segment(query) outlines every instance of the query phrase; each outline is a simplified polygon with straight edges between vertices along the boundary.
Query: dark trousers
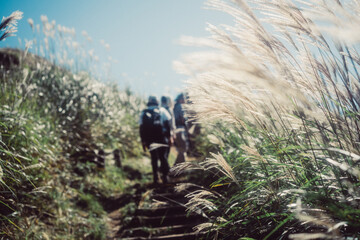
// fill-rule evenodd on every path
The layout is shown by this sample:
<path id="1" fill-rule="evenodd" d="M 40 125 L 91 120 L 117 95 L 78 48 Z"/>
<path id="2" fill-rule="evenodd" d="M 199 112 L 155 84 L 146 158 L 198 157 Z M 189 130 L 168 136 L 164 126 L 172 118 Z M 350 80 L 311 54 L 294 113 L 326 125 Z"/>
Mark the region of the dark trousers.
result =
<path id="1" fill-rule="evenodd" d="M 168 160 L 169 155 L 170 151 L 170 147 L 165 147 L 165 158 Z"/>
<path id="2" fill-rule="evenodd" d="M 167 175 L 169 171 L 169 165 L 167 159 L 167 148 L 165 147 L 161 147 L 150 151 L 151 157 L 152 168 L 153 172 L 154 182 L 156 183 L 158 178 L 157 174 L 158 170 L 158 160 L 160 160 L 160 170 L 162 174 L 162 177 L 163 183 L 167 183 Z"/>

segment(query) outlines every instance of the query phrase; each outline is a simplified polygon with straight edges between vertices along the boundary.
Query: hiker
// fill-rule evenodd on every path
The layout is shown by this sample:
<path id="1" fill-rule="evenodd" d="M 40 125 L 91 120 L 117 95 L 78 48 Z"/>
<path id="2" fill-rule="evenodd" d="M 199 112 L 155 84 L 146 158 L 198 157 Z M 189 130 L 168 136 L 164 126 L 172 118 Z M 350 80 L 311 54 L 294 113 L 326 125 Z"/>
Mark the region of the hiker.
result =
<path id="1" fill-rule="evenodd" d="M 187 151 L 188 147 L 188 136 L 186 123 L 186 119 L 184 114 L 183 105 L 185 102 L 184 94 L 182 93 L 176 97 L 173 111 L 174 115 L 176 129 L 175 132 L 175 144 L 178 154 L 174 164 L 175 165 L 179 163 L 185 162 L 185 155 Z"/>
<path id="2" fill-rule="evenodd" d="M 167 183 L 167 177 L 169 170 L 169 165 L 167 161 L 167 148 L 169 145 L 170 140 L 167 136 L 169 135 L 170 129 L 170 124 L 171 116 L 167 110 L 159 106 L 157 98 L 154 96 L 149 96 L 147 108 L 142 111 L 140 117 L 140 135 L 144 152 L 147 148 L 150 151 L 152 168 L 153 172 L 153 180 L 155 184 L 158 183 L 158 160 L 160 160 L 160 168 L 162 175 L 162 179 L 163 183 Z"/>
<path id="3" fill-rule="evenodd" d="M 166 159 L 168 159 L 169 154 L 171 145 L 173 144 L 174 140 L 175 123 L 171 106 L 171 98 L 167 96 L 162 96 L 161 99 L 161 107 L 162 107 L 168 111 L 171 117 L 170 124 L 170 131 L 166 133 L 167 140 L 168 138 L 169 140 L 169 146 L 167 147 L 166 154 Z"/>

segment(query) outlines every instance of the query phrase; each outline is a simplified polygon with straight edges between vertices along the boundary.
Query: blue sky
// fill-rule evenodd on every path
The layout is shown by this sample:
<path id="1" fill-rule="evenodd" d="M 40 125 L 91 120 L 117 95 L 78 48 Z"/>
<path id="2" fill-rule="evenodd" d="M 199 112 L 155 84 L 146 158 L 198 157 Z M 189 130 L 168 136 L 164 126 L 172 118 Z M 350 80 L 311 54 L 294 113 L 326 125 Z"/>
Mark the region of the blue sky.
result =
<path id="1" fill-rule="evenodd" d="M 74 27 L 78 37 L 84 29 L 93 40 L 95 52 L 99 55 L 109 55 L 118 62 L 112 64 L 111 73 L 114 80 L 122 86 L 129 85 L 133 91 L 145 96 L 150 94 L 161 95 L 166 93 L 175 96 L 178 90 L 183 87 L 186 76 L 176 74 L 172 67 L 172 61 L 180 58 L 181 54 L 196 50 L 195 48 L 181 46 L 175 42 L 183 35 L 198 37 L 208 36 L 205 30 L 207 23 L 211 23 L 217 25 L 221 23 L 229 23 L 232 19 L 223 13 L 212 10 L 205 9 L 204 0 L 105 0 L 101 1 L 91 0 L 63 0 L 59 1 L 39 0 L 0 0 L 0 16 L 9 16 L 15 9 L 24 12 L 24 18 L 20 21 L 17 36 L 0 43 L 0 47 L 19 47 L 18 37 L 22 39 L 32 39 L 32 31 L 26 19 L 31 18 L 37 24 L 41 24 L 40 15 L 46 15 L 50 21 L 55 20 L 56 24 L 60 24 L 67 27 Z M 100 43 L 101 38 L 110 45 L 110 51 L 106 52 Z"/>

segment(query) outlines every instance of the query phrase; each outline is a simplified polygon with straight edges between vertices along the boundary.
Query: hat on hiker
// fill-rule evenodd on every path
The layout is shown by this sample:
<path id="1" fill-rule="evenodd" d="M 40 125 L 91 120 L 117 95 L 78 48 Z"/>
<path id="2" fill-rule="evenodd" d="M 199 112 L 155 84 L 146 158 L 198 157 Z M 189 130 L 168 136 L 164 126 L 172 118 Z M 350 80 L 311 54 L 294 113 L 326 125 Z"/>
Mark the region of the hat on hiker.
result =
<path id="1" fill-rule="evenodd" d="M 156 97 L 156 96 L 151 95 L 150 97 L 149 95 L 147 106 L 149 106 L 153 105 L 158 106 L 158 101 Z"/>
<path id="2" fill-rule="evenodd" d="M 184 95 L 185 94 L 181 93 L 176 97 L 175 101 L 178 102 L 182 100 L 186 100 L 184 99 Z"/>
<path id="3" fill-rule="evenodd" d="M 166 96 L 162 96 L 161 99 L 161 103 L 167 105 L 168 102 L 168 98 Z"/>

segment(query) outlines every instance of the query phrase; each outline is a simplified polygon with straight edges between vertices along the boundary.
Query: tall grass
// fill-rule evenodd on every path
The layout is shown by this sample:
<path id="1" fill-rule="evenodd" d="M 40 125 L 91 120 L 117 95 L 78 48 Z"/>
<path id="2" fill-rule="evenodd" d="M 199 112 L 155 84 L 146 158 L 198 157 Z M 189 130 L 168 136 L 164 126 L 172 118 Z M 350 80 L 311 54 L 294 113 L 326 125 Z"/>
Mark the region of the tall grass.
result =
<path id="1" fill-rule="evenodd" d="M 54 57 L 67 55 L 58 44 L 60 32 L 55 31 L 55 23 L 43 18 L 43 33 L 49 40 L 39 41 L 34 33 L 34 50 L 30 49 L 30 44 L 24 51 L 13 49 L 0 49 L 0 86 L 0 236 L 6 238 L 23 239 L 27 238 L 86 239 L 104 239 L 106 231 L 105 212 L 99 204 L 99 199 L 107 192 L 122 188 L 111 181 L 108 177 L 122 173 L 107 170 L 101 174 L 91 161 L 96 157 L 96 150 L 120 148 L 123 160 L 131 156 L 138 156 L 141 148 L 138 142 L 136 120 L 144 102 L 129 90 L 121 90 L 115 85 L 101 83 L 90 73 L 80 71 L 87 66 L 75 59 L 83 59 L 90 64 L 92 62 L 80 57 L 82 50 L 71 56 L 77 68 L 62 63 Z M 43 57 L 35 55 L 38 49 L 45 49 Z M 89 174 L 100 183 L 96 184 L 92 183 Z M 29 24 L 34 26 L 32 19 Z M 48 47 L 45 42 L 51 42 Z"/>
<path id="2" fill-rule="evenodd" d="M 198 120 L 222 125 L 217 137 L 224 143 L 224 148 L 200 165 L 205 169 L 212 170 L 216 167 L 221 178 L 211 186 L 213 191 L 217 189 L 223 196 L 210 198 L 212 205 L 205 211 L 213 220 L 207 227 L 219 232 L 224 239 L 247 237 L 269 239 L 310 239 L 323 238 L 340 239 L 345 236 L 359 237 L 359 172 L 358 168 L 359 152 L 359 57 L 357 46 L 359 35 L 355 28 L 359 22 L 360 5 L 355 1 L 286 1 L 279 0 L 267 1 L 229 1 L 211 0 L 206 3 L 207 8 L 223 11 L 233 16 L 233 25 L 208 26 L 209 38 L 181 37 L 181 43 L 188 45 L 204 46 L 212 50 L 189 54 L 173 64 L 178 72 L 189 75 L 189 97 L 193 104 L 189 106 Z"/>
<path id="3" fill-rule="evenodd" d="M 23 13 L 19 11 L 16 11 L 11 14 L 11 15 L 7 17 L 3 17 L 1 22 L 0 25 L 0 31 L 2 31 L 1 35 L 0 36 L 0 41 L 2 41 L 6 39 L 8 37 L 14 36 L 14 35 L 17 31 L 17 21 L 21 19 L 22 19 L 22 15 Z"/>

